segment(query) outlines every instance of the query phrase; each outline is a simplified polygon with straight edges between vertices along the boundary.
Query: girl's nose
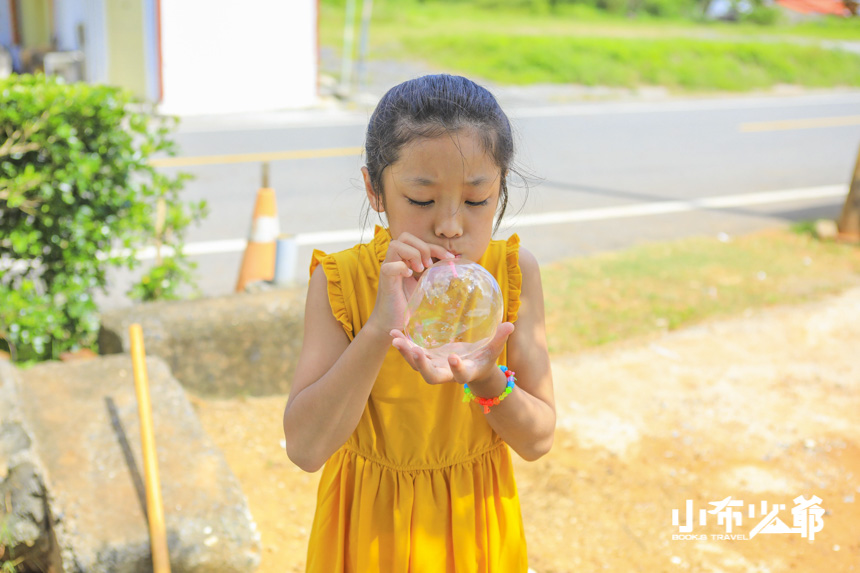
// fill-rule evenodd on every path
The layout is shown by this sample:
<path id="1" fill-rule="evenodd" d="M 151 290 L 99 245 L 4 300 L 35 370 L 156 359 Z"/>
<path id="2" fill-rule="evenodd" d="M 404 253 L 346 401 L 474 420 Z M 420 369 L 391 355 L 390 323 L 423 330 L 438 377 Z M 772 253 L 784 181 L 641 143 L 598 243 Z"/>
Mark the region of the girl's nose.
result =
<path id="1" fill-rule="evenodd" d="M 462 224 L 462 218 L 459 209 L 457 209 L 452 212 L 448 212 L 447 214 L 442 214 L 437 218 L 435 231 L 437 236 L 448 238 L 455 238 L 461 236 L 463 231 Z"/>

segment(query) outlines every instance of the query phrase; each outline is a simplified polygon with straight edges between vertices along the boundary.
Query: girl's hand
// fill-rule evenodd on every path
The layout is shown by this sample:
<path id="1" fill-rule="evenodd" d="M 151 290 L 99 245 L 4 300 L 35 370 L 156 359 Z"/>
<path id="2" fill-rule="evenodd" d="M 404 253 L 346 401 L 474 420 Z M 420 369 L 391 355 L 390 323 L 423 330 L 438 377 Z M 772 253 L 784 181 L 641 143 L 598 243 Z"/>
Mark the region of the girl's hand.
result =
<path id="1" fill-rule="evenodd" d="M 367 324 L 386 334 L 395 329 L 400 330 L 405 329 L 406 321 L 407 293 L 413 292 L 417 284 L 417 278 L 425 269 L 433 264 L 432 258 L 443 259 L 454 258 L 454 255 L 441 246 L 427 243 L 408 233 L 402 233 L 396 240 L 392 239 L 389 244 L 386 257 L 381 266 L 376 303 Z"/>
<path id="2" fill-rule="evenodd" d="M 494 336 L 486 346 L 463 357 L 452 354 L 447 357 L 447 363 L 439 365 L 432 362 L 425 350 L 416 345 L 399 330 L 392 330 L 391 334 L 394 339 L 391 344 L 397 348 L 413 369 L 420 372 L 425 381 L 430 384 L 455 383 L 472 385 L 476 382 L 480 383 L 489 382 L 498 371 L 497 361 L 506 343 L 508 338 L 515 328 L 511 322 L 504 322 L 498 327 Z"/>

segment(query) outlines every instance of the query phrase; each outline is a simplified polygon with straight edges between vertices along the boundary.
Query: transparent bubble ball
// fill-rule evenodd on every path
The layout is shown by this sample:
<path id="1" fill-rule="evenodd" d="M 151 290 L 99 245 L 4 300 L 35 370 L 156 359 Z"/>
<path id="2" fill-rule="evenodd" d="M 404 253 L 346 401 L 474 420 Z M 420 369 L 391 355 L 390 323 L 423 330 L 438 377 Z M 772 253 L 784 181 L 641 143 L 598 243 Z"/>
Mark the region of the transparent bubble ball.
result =
<path id="1" fill-rule="evenodd" d="M 494 277 L 480 265 L 465 258 L 439 260 L 423 273 L 408 301 L 405 334 L 418 346 L 424 349 L 432 360 L 438 363 L 446 360 L 449 353 L 464 356 L 482 348 L 489 343 L 502 321 L 503 311 L 503 299 L 500 287 Z"/>

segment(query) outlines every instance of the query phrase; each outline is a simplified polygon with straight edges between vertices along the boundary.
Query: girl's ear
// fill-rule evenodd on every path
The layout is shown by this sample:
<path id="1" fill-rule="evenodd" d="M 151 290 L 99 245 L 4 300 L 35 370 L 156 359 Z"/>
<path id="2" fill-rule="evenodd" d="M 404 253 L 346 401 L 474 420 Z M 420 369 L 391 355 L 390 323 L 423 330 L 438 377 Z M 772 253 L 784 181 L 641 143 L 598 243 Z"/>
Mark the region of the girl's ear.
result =
<path id="1" fill-rule="evenodd" d="M 373 188 L 368 170 L 366 166 L 362 166 L 361 171 L 367 196 L 370 206 L 377 212 L 381 213 L 385 211 L 381 198 L 375 193 Z"/>

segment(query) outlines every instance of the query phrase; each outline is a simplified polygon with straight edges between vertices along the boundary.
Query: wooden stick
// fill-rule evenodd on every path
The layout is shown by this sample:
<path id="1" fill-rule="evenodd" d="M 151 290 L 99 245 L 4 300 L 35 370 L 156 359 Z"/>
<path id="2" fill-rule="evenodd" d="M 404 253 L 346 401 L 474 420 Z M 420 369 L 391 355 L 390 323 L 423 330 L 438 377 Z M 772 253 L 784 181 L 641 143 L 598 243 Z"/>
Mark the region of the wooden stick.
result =
<path id="1" fill-rule="evenodd" d="M 838 224 L 839 234 L 847 237 L 860 238 L 860 151 L 858 151 L 858 155 L 849 190 Z"/>
<path id="2" fill-rule="evenodd" d="M 142 327 L 138 324 L 132 324 L 129 328 L 131 344 L 131 353 L 139 413 L 145 478 L 147 510 L 154 573 L 170 573 L 170 568 L 158 469 L 151 410 L 148 379 L 146 367 Z"/>

